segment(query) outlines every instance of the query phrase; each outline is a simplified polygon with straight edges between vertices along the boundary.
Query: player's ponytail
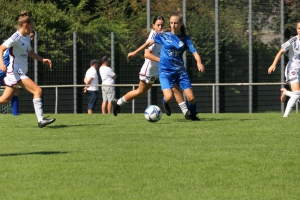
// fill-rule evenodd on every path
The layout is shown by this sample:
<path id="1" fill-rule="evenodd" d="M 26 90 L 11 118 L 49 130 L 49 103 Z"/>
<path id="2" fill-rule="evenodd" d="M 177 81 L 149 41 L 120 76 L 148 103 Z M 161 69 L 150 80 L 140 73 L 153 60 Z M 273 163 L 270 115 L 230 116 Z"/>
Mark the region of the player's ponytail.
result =
<path id="1" fill-rule="evenodd" d="M 20 27 L 25 23 L 29 24 L 33 24 L 33 21 L 31 17 L 27 15 L 29 14 L 26 12 L 28 11 L 25 10 L 21 11 L 18 19 L 18 26 Z"/>

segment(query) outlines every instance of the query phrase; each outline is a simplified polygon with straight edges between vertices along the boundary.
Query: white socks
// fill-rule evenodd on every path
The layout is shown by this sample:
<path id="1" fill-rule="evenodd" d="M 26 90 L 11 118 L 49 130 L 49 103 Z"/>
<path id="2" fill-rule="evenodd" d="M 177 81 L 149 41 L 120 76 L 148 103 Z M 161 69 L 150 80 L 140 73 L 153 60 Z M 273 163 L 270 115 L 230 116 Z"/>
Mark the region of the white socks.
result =
<path id="1" fill-rule="evenodd" d="M 292 91 L 287 91 L 286 94 L 288 96 L 290 96 L 290 98 L 287 104 L 283 118 L 284 117 L 288 117 L 293 107 L 300 97 L 300 91 L 290 92 Z"/>
<path id="2" fill-rule="evenodd" d="M 127 103 L 127 102 L 124 97 L 125 96 L 121 97 L 122 98 L 118 99 L 117 103 L 120 107 L 121 106 Z"/>
<path id="3" fill-rule="evenodd" d="M 34 107 L 38 122 L 42 121 L 43 119 L 43 110 L 42 99 L 40 98 L 36 98 L 38 99 L 33 99 L 33 103 Z"/>
<path id="4" fill-rule="evenodd" d="M 180 103 L 178 104 L 184 115 L 185 113 L 186 115 L 187 110 L 188 112 L 187 106 L 185 102 Z"/>

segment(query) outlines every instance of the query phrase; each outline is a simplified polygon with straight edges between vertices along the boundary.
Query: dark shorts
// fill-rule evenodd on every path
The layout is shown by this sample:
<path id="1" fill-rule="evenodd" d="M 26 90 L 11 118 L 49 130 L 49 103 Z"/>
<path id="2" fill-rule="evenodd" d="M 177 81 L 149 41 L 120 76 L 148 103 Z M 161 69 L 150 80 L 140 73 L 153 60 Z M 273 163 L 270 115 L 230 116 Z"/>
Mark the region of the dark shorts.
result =
<path id="1" fill-rule="evenodd" d="M 94 110 L 95 105 L 96 105 L 98 97 L 98 91 L 91 91 L 87 90 L 88 100 L 88 110 Z"/>

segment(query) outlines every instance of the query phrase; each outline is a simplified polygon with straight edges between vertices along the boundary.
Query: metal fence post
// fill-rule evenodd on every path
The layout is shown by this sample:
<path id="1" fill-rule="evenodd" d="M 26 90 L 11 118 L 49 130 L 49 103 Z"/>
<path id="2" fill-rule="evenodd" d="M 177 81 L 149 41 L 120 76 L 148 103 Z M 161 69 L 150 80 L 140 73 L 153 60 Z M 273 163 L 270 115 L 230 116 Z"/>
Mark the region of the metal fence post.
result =
<path id="1" fill-rule="evenodd" d="M 73 32 L 73 81 L 74 87 L 77 83 L 77 47 L 76 32 Z M 74 114 L 78 113 L 77 112 L 77 89 L 75 86 L 73 89 L 74 93 L 74 97 L 73 95 L 74 101 Z"/>

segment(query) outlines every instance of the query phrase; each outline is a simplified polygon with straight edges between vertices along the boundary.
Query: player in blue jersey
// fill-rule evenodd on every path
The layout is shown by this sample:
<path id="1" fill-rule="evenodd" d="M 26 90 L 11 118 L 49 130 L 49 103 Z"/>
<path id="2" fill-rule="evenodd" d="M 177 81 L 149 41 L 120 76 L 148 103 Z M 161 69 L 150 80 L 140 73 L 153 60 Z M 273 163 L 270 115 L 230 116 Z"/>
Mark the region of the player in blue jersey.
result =
<path id="1" fill-rule="evenodd" d="M 17 116 L 19 115 L 19 111 L 18 107 L 19 109 L 18 102 L 19 104 L 18 97 L 20 92 L 21 91 L 17 88 L 14 93 L 13 97 L 11 99 L 12 114 L 13 116 Z M 6 76 L 6 72 L 5 72 L 1 70 L 0 71 L 0 86 L 4 85 L 4 79 Z M 9 51 L 5 51 L 4 54 L 4 61 L 6 66 L 8 66 L 9 63 L 9 59 L 7 59 L 9 56 Z"/>
<path id="2" fill-rule="evenodd" d="M 34 26 L 34 21 L 27 15 L 27 11 L 22 11 L 18 20 L 18 30 L 0 46 L 0 70 L 7 73 L 4 79 L 4 83 L 7 87 L 5 88 L 4 92 L 0 98 L 0 104 L 7 104 L 14 94 L 18 88 L 15 88 L 14 85 L 19 85 L 19 86 L 33 94 L 33 102 L 35 113 L 37 117 L 39 127 L 42 128 L 49 124 L 53 123 L 56 119 L 47 119 L 43 117 L 43 106 L 41 97 L 42 95 L 42 89 L 26 75 L 28 68 L 28 56 L 32 58 L 42 62 L 45 64 L 49 65 L 50 69 L 52 67 L 52 63 L 50 59 L 43 58 L 35 53 L 32 49 L 30 43 L 30 34 L 33 30 Z M 4 58 L 3 54 L 7 49 L 9 56 L 9 64 L 7 67 L 4 62 Z"/>
<path id="3" fill-rule="evenodd" d="M 199 71 L 204 73 L 205 71 L 204 65 L 202 64 L 201 59 L 188 35 L 186 33 L 182 15 L 177 12 L 171 15 L 170 20 L 170 31 L 165 32 L 157 34 L 154 39 L 148 41 L 135 51 L 128 54 L 128 58 L 132 57 L 138 52 L 154 43 L 161 44 L 162 48 L 160 53 L 159 66 L 159 77 L 162 89 L 164 96 L 163 100 L 167 103 L 171 102 L 172 96 L 172 88 L 175 83 L 180 86 L 186 96 L 188 103 L 188 107 L 190 111 L 191 115 L 191 120 L 200 120 L 197 116 L 197 104 L 193 92 L 190 80 L 187 73 L 182 56 L 182 55 L 187 48 L 194 56 L 197 62 L 197 66 Z"/>
<path id="4" fill-rule="evenodd" d="M 151 88 L 153 84 L 158 77 L 158 65 L 159 57 L 161 49 L 161 44 L 154 44 L 145 50 L 144 57 L 145 57 L 145 61 L 140 71 L 139 76 L 140 79 L 139 86 L 136 90 L 132 90 L 127 93 L 122 97 L 118 99 L 114 99 L 112 102 L 113 106 L 113 113 L 116 117 L 118 113 L 121 106 L 132 100 L 141 96 L 145 95 L 147 91 Z M 190 119 L 190 113 L 188 110 L 181 91 L 179 87 L 175 84 L 173 88 L 174 95 L 176 100 L 186 119 Z M 156 16 L 153 20 L 152 26 L 152 30 L 150 32 L 146 41 L 153 39 L 158 33 L 162 31 L 165 19 L 161 16 Z M 171 110 L 168 104 L 164 102 L 163 106 L 167 115 L 170 116 L 171 114 Z"/>

